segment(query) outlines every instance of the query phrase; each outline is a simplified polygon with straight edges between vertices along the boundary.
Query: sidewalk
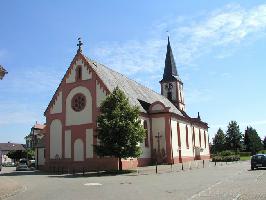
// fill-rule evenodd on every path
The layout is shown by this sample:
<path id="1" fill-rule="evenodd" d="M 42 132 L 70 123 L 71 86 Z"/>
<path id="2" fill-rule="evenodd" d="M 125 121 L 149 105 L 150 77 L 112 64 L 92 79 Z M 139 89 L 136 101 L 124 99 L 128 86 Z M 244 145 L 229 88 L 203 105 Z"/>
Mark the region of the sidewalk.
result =
<path id="1" fill-rule="evenodd" d="M 170 165 L 158 165 L 157 168 L 157 173 L 166 173 L 175 172 L 192 170 L 206 168 L 224 166 L 229 165 L 240 162 L 240 161 L 224 163 L 226 162 L 217 162 L 217 163 L 209 161 L 210 160 L 194 160 L 196 161 L 192 161 L 181 163 Z M 137 173 L 140 175 L 156 174 L 156 166 L 154 165 L 154 166 L 137 167 Z"/>
<path id="2" fill-rule="evenodd" d="M 15 195 L 15 194 L 23 189 L 23 186 L 18 183 L 12 179 L 8 177 L 4 176 L 4 173 L 7 173 L 11 170 L 8 168 L 3 167 L 1 172 L 0 175 L 0 200 L 2 200 L 11 196 Z"/>

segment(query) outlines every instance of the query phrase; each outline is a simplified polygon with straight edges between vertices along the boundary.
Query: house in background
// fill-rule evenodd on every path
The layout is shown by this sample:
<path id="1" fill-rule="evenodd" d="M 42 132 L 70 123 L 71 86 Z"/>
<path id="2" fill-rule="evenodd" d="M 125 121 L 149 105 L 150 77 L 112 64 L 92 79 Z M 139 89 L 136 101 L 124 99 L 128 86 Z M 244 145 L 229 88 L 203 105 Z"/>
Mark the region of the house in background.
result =
<path id="1" fill-rule="evenodd" d="M 35 158 L 36 162 L 35 164 L 37 168 L 42 168 L 45 162 L 45 152 L 44 141 L 45 129 L 46 125 L 44 124 L 39 124 L 37 121 L 32 127 L 30 133 L 25 137 L 26 143 L 26 148 L 35 150 Z"/>
<path id="2" fill-rule="evenodd" d="M 168 40 L 167 49 L 163 77 L 160 82 L 161 94 L 160 94 L 95 61 L 90 59 L 83 54 L 81 47 L 82 43 L 79 41 L 77 52 L 52 98 L 44 114 L 46 118 L 45 152 L 45 166 L 47 170 L 57 167 L 77 170 L 118 169 L 118 159 L 111 157 L 99 158 L 95 152 L 94 146 L 99 142 L 96 137 L 97 133 L 97 118 L 100 114 L 100 107 L 101 103 L 113 90 L 117 86 L 123 91 L 128 98 L 131 105 L 140 107 L 140 119 L 146 132 L 146 137 L 144 142 L 140 144 L 143 152 L 140 158 L 132 158 L 122 160 L 122 168 L 126 169 L 149 165 L 156 160 L 161 163 L 176 163 L 185 162 L 197 159 L 210 159 L 209 147 L 208 124 L 202 120 L 199 115 L 194 118 L 189 116 L 186 112 L 183 83 L 177 71 L 169 39 Z"/>
<path id="3" fill-rule="evenodd" d="M 6 143 L 0 143 L 0 164 L 4 165 L 7 164 L 12 163 L 15 161 L 13 160 L 7 156 L 8 152 L 10 151 L 14 151 L 18 150 L 23 151 L 25 150 L 24 146 L 21 144 L 13 143 L 10 142 Z"/>

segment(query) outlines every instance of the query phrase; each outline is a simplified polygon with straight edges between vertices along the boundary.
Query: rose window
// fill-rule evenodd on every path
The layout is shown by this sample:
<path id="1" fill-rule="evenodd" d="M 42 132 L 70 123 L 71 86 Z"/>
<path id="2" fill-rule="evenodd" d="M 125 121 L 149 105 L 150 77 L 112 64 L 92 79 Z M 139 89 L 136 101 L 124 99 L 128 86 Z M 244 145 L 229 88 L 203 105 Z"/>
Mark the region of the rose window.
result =
<path id="1" fill-rule="evenodd" d="M 71 105 L 72 103 L 72 109 L 77 112 L 81 111 L 85 108 L 86 104 L 86 97 L 82 94 L 76 94 L 72 99 Z"/>

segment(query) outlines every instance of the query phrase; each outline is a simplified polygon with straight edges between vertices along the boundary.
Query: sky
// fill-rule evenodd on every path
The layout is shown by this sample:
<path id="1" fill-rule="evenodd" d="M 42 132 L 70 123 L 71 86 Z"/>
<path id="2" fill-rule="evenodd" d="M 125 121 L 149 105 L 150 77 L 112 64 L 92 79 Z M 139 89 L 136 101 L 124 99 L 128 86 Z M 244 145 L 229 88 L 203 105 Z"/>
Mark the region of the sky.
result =
<path id="1" fill-rule="evenodd" d="M 32 126 L 35 122 L 44 123 L 45 119 L 43 114 L 55 91 L 76 53 L 77 47 L 77 38 L 82 36 L 83 46 L 83 52 L 86 56 L 99 62 L 160 93 L 160 86 L 159 82 L 162 78 L 166 51 L 167 38 L 169 34 L 173 52 L 179 75 L 184 84 L 186 111 L 190 116 L 195 117 L 199 111 L 201 119 L 209 124 L 209 133 L 211 139 L 220 127 L 226 132 L 229 121 L 234 120 L 240 125 L 242 134 L 247 126 L 251 126 L 256 129 L 262 139 L 266 134 L 266 92 L 265 87 L 266 65 L 266 2 L 257 0 L 222 1 L 192 0 L 185 1 L 167 0 L 137 0 L 131 1 L 117 0 L 107 1 L 101 0 L 73 1 L 53 0 L 41 1 L 14 1 L 1 1 L 0 8 L 0 65 L 4 66 L 9 73 L 0 82 L 0 142 L 9 142 L 25 143 L 24 137 L 29 133 Z"/>

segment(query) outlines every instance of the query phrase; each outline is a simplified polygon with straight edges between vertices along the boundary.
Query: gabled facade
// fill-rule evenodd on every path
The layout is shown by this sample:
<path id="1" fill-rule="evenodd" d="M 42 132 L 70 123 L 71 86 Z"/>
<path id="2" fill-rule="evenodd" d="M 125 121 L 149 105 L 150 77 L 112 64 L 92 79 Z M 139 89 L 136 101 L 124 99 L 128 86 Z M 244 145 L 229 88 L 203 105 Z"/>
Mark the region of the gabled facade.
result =
<path id="1" fill-rule="evenodd" d="M 174 163 L 197 159 L 209 159 L 208 124 L 203 122 L 198 118 L 190 118 L 185 112 L 185 108 L 183 88 L 183 84 L 178 76 L 171 48 L 169 38 L 166 55 L 164 75 L 161 81 L 161 95 L 148 88 L 105 66 L 87 58 L 82 53 L 81 48 L 79 48 L 66 73 L 56 91 L 45 112 L 46 120 L 46 125 L 45 146 L 46 150 L 45 159 L 45 168 L 51 170 L 56 167 L 68 169 L 81 170 L 118 169 L 118 159 L 108 157 L 100 158 L 96 155 L 92 145 L 97 144 L 96 119 L 100 113 L 99 108 L 101 103 L 112 90 L 117 86 L 124 91 L 129 100 L 130 104 L 140 106 L 140 118 L 145 129 L 147 130 L 146 139 L 141 145 L 143 153 L 139 159 L 133 158 L 122 160 L 123 169 L 133 168 L 139 166 L 149 165 L 156 160 L 161 163 Z"/>

